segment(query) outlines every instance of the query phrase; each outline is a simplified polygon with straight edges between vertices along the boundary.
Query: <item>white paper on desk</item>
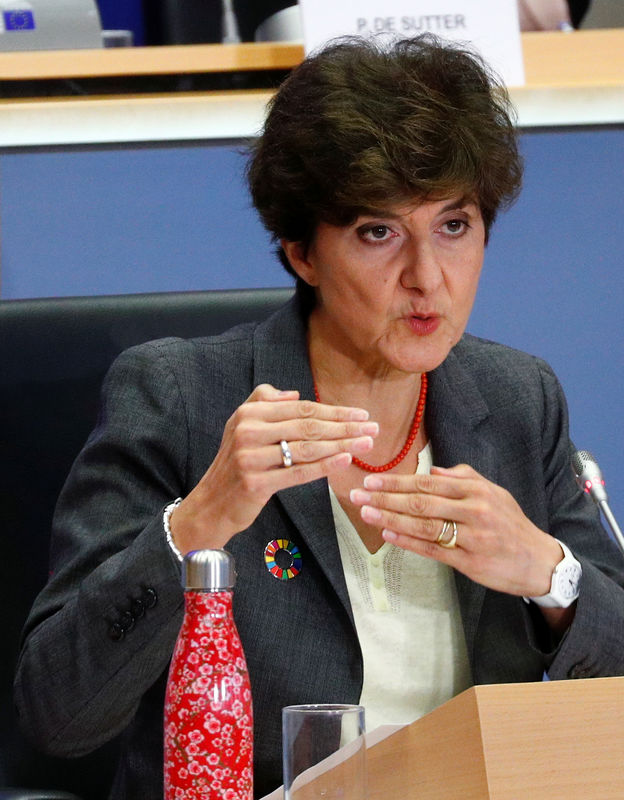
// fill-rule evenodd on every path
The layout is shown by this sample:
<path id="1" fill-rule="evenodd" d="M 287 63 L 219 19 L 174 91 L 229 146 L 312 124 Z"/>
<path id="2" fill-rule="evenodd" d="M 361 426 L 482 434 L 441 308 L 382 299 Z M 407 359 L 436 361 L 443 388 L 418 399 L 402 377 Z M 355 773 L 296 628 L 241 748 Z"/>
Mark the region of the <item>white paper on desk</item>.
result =
<path id="1" fill-rule="evenodd" d="M 331 39 L 343 35 L 370 35 L 381 34 L 396 38 L 410 37 L 426 31 L 447 39 L 472 43 L 508 86 L 519 86 L 525 83 L 522 48 L 516 0 L 360 0 L 356 3 L 338 2 L 334 0 L 300 0 L 305 49 L 309 52 Z"/>
<path id="2" fill-rule="evenodd" d="M 353 754 L 354 752 L 353 748 L 347 745 L 305 772 L 301 777 L 305 776 L 306 780 L 299 785 L 304 784 L 333 767 Z M 405 726 L 401 724 L 390 724 L 380 726 L 371 732 L 366 734 L 366 747 L 367 749 L 386 738 Z M 284 791 L 283 786 L 260 799 L 263 800 L 283 800 L 284 796 Z"/>

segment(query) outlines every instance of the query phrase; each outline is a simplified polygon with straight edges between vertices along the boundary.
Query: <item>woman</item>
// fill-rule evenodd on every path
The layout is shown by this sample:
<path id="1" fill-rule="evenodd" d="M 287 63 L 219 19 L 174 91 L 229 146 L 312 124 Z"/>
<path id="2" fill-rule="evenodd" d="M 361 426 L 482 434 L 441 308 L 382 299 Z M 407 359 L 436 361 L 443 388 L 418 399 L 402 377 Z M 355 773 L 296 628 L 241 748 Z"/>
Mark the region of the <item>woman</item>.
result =
<path id="1" fill-rule="evenodd" d="M 162 707 L 168 664 L 183 612 L 178 557 L 191 549 L 227 547 L 237 560 L 235 614 L 251 673 L 255 718 L 255 792 L 261 796 L 280 783 L 280 710 L 289 703 L 363 701 L 369 725 L 414 719 L 472 683 L 533 680 L 618 674 L 624 669 L 624 563 L 572 478 L 565 401 L 551 369 L 535 358 L 463 334 L 476 292 L 487 237 L 498 208 L 516 195 L 521 169 L 505 94 L 476 57 L 427 36 L 398 44 L 387 52 L 360 40 L 338 42 L 302 63 L 279 90 L 250 163 L 249 178 L 254 202 L 297 281 L 297 298 L 264 324 L 242 326 L 216 338 L 159 341 L 127 351 L 114 365 L 105 384 L 101 419 L 73 469 L 58 505 L 52 552 L 53 576 L 32 610 L 17 679 L 17 700 L 25 728 L 51 753 L 78 756 L 122 732 L 122 755 L 112 797 L 157 797 L 161 791 Z M 290 540 L 270 570 L 264 552 L 277 539 Z M 282 574 L 294 544 L 302 551 L 301 571 Z"/>

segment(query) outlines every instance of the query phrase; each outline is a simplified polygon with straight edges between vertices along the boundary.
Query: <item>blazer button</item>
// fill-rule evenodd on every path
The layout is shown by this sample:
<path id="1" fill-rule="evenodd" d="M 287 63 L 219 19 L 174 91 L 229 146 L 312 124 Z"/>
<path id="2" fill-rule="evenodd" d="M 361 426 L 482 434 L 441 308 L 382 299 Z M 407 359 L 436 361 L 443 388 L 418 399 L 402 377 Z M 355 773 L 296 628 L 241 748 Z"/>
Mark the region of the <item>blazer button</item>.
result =
<path id="1" fill-rule="evenodd" d="M 134 598 L 130 607 L 130 611 L 136 619 L 141 618 L 145 613 L 146 608 L 145 601 L 140 598 Z"/>
<path id="2" fill-rule="evenodd" d="M 143 593 L 142 599 L 147 609 L 152 609 L 156 605 L 157 601 L 157 596 L 156 591 L 152 588 L 146 588 Z"/>
<path id="3" fill-rule="evenodd" d="M 114 622 L 109 626 L 108 633 L 109 637 L 114 641 L 120 641 L 124 638 L 125 632 L 120 623 L 121 622 Z"/>
<path id="4" fill-rule="evenodd" d="M 120 615 L 118 623 L 124 632 L 125 633 L 131 630 L 135 623 L 135 619 L 130 611 L 125 611 Z"/>

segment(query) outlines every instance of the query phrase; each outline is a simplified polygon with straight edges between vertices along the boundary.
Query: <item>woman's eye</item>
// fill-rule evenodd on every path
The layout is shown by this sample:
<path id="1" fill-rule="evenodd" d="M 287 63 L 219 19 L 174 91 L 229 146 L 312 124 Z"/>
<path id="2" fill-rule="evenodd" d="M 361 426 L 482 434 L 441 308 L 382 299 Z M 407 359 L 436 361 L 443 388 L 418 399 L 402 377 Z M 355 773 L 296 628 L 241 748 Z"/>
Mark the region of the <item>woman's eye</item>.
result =
<path id="1" fill-rule="evenodd" d="M 468 225 L 464 220 L 458 219 L 452 219 L 445 222 L 442 226 L 446 233 L 453 235 L 458 235 L 464 232 Z"/>
<path id="2" fill-rule="evenodd" d="M 391 237 L 392 231 L 387 225 L 381 224 L 377 224 L 375 225 L 368 225 L 360 229 L 360 236 L 364 239 L 370 241 L 383 241 Z"/>

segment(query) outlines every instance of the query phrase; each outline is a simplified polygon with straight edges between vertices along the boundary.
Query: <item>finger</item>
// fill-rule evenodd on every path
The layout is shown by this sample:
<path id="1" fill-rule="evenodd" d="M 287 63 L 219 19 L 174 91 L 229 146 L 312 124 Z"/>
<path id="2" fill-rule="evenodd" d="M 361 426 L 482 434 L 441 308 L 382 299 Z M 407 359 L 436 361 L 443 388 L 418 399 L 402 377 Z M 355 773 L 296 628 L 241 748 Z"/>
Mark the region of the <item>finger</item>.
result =
<path id="1" fill-rule="evenodd" d="M 408 493 L 370 492 L 363 489 L 357 488 L 350 491 L 350 499 L 353 504 L 359 507 L 367 506 L 382 510 L 387 510 L 418 518 L 425 518 L 429 517 L 441 519 L 450 518 L 457 519 L 456 514 L 461 514 L 461 509 L 457 500 L 435 495 L 413 492 Z"/>
<path id="2" fill-rule="evenodd" d="M 281 439 L 285 439 L 290 442 L 315 442 L 342 439 L 349 439 L 363 436 L 376 437 L 379 432 L 378 423 L 369 421 L 360 422 L 356 421 L 345 421 L 314 419 L 299 419 L 297 420 L 286 420 L 279 424 L 272 422 L 271 427 L 264 430 L 262 435 L 270 437 L 274 442 L 276 434 Z"/>
<path id="3" fill-rule="evenodd" d="M 253 416 L 269 422 L 276 422 L 291 419 L 318 419 L 334 421 L 368 421 L 370 414 L 364 409 L 346 406 L 333 406 L 306 400 L 300 400 L 284 397 L 277 398 L 282 402 L 275 402 L 275 398 L 264 399 L 260 394 L 254 397 L 255 389 L 246 402 L 239 409 L 243 418 Z"/>
<path id="4" fill-rule="evenodd" d="M 339 471 L 349 466 L 352 460 L 350 453 L 343 452 L 322 460 L 304 464 L 294 464 L 293 467 L 287 468 L 280 471 L 280 483 L 286 488 L 306 483 L 326 477 L 334 472 Z"/>
<path id="5" fill-rule="evenodd" d="M 303 464 L 299 464 L 286 468 L 264 470 L 245 476 L 245 489 L 258 497 L 269 496 L 280 490 L 303 484 L 326 477 L 333 473 L 346 468 L 351 464 L 352 458 L 349 453 L 340 453 L 319 461 Z"/>
<path id="6" fill-rule="evenodd" d="M 451 476 L 462 479 L 477 478 L 483 478 L 483 476 L 468 464 L 460 464 L 450 468 L 439 467 L 435 466 L 431 468 L 431 473 L 437 475 L 444 475 Z"/>
<path id="7" fill-rule="evenodd" d="M 367 523 L 382 529 L 388 529 L 402 535 L 427 541 L 435 542 L 441 532 L 444 520 L 440 518 L 416 518 L 409 515 L 365 505 L 360 510 L 361 517 Z"/>
<path id="8" fill-rule="evenodd" d="M 315 441 L 289 441 L 288 444 L 294 464 L 309 463 L 322 460 L 343 452 L 359 455 L 364 454 L 372 450 L 374 443 L 372 436 L 366 435 L 343 439 Z M 282 463 L 282 454 L 281 447 L 278 447 L 278 463 Z"/>
<path id="9" fill-rule="evenodd" d="M 459 547 L 452 549 L 446 549 L 440 546 L 434 541 L 420 539 L 400 534 L 395 531 L 385 528 L 382 532 L 382 536 L 384 540 L 398 547 L 410 551 L 427 558 L 431 558 L 435 560 L 453 567 L 457 567 L 461 565 L 463 556 Z"/>
<path id="10" fill-rule="evenodd" d="M 275 402 L 287 400 L 298 400 L 300 393 L 296 390 L 280 390 L 269 384 L 258 384 L 254 389 L 245 402 L 251 402 L 266 401 Z"/>
<path id="11" fill-rule="evenodd" d="M 369 491 L 373 497 L 382 497 L 386 494 L 397 494 L 401 493 L 429 495 L 455 499 L 463 499 L 469 495 L 473 487 L 465 479 L 461 479 L 455 476 L 443 475 L 415 474 L 409 475 L 389 474 L 387 475 L 369 475 L 364 480 L 364 488 Z"/>
<path id="12" fill-rule="evenodd" d="M 308 463 L 325 459 L 343 452 L 359 455 L 369 452 L 373 447 L 373 438 L 369 436 L 361 436 L 361 437 L 324 441 L 287 442 L 292 458 L 293 464 Z M 263 447 L 257 447 L 239 451 L 236 456 L 238 466 L 241 472 L 250 471 L 257 471 L 284 466 L 282 449 L 280 444 L 271 444 Z"/>
<path id="13" fill-rule="evenodd" d="M 279 441 L 286 440 L 293 453 L 293 447 L 300 451 L 301 455 L 297 460 L 311 460 L 351 448 L 343 446 L 344 441 L 367 437 L 371 439 L 377 436 L 379 429 L 377 423 L 367 422 L 331 422 L 316 420 L 287 420 L 280 423 L 267 423 L 262 420 L 250 419 L 236 422 L 232 429 L 232 439 L 235 450 L 248 450 L 269 446 L 279 446 Z M 329 448 L 312 448 L 314 443 L 335 443 Z M 270 467 L 271 461 L 266 460 L 265 465 Z M 365 446 L 364 451 L 369 451 L 369 447 Z M 305 451 L 312 449 L 311 455 Z"/>

